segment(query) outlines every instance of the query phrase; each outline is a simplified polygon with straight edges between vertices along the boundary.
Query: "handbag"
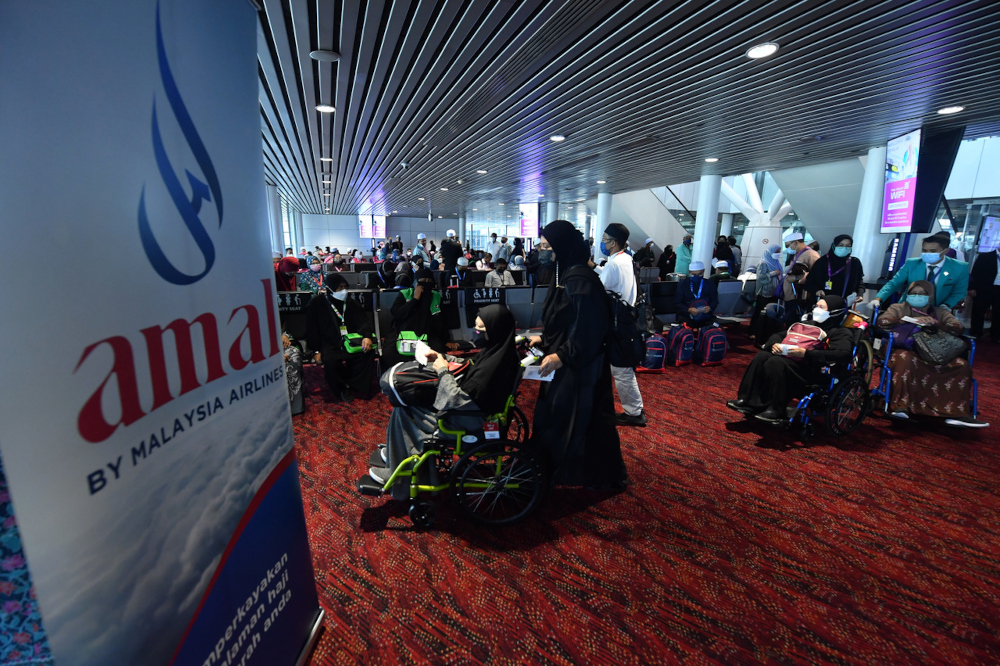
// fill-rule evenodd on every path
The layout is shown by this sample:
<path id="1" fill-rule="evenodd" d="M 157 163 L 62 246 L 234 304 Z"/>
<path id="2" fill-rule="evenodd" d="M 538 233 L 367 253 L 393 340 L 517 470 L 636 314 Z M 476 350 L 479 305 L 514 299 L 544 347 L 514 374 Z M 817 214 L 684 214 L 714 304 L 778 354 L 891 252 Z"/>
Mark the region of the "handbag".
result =
<path id="1" fill-rule="evenodd" d="M 918 331 L 913 335 L 914 347 L 917 356 L 924 361 L 936 366 L 944 365 L 952 361 L 966 351 L 967 347 L 965 340 L 952 334 L 939 330 L 931 329 Z"/>

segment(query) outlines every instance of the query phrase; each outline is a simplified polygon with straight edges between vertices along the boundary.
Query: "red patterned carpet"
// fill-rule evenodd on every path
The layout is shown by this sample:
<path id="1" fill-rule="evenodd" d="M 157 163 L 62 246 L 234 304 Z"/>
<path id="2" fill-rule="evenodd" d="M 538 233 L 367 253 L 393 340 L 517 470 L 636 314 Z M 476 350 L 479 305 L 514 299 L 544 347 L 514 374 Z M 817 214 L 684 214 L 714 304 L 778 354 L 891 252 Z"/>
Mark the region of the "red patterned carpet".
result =
<path id="1" fill-rule="evenodd" d="M 557 489 L 536 517 L 522 525 L 487 534 L 443 508 L 436 527 L 426 533 L 412 530 L 402 505 L 356 495 L 353 488 L 372 449 L 382 438 L 390 407 L 383 397 L 346 406 L 333 401 L 316 369 L 307 369 L 308 412 L 294 419 L 306 512 L 321 602 L 328 613 L 324 632 L 311 664 L 594 664 L 707 663 L 979 664 L 1000 662 L 1000 380 L 1000 348 L 985 344 L 977 361 L 982 417 L 996 426 L 984 431 L 894 425 L 882 416 L 871 417 L 852 437 L 835 439 L 821 432 L 805 447 L 788 434 L 745 420 L 725 407 L 752 355 L 744 338 L 736 347 L 723 367 L 671 369 L 666 375 L 639 377 L 651 427 L 620 430 L 631 483 L 626 493 L 611 497 L 574 489 Z M 535 399 L 529 388 L 520 403 L 529 413 Z"/>

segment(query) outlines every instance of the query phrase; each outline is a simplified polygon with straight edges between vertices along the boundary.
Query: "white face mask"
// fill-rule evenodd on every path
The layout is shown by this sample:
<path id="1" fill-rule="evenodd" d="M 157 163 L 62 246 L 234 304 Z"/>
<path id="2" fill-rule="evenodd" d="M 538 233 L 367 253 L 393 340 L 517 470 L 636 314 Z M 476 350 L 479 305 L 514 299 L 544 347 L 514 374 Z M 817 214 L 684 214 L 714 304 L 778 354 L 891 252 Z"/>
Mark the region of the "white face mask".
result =
<path id="1" fill-rule="evenodd" d="M 342 301 L 346 301 L 348 294 L 346 289 L 338 291 L 334 291 L 332 294 L 332 297 L 337 300 Z"/>
<path id="2" fill-rule="evenodd" d="M 812 312 L 812 317 L 814 321 L 818 323 L 822 323 L 828 320 L 830 316 L 830 311 L 819 308 L 814 308 Z"/>

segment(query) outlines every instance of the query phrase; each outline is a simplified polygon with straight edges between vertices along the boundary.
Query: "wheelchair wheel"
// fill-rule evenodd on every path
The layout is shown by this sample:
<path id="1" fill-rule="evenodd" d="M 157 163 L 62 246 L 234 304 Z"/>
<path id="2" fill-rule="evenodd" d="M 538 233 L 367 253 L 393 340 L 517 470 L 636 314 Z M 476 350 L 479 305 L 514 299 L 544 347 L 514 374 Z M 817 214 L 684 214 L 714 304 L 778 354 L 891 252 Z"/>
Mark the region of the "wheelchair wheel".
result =
<path id="1" fill-rule="evenodd" d="M 545 492 L 547 482 L 543 465 L 537 456 L 516 442 L 501 440 L 481 444 L 463 455 L 453 467 L 451 484 L 456 499 L 462 512 L 474 522 L 484 525 L 502 526 L 519 522 L 532 513 L 539 505 Z"/>
<path id="2" fill-rule="evenodd" d="M 414 526 L 420 529 L 424 529 L 428 528 L 434 523 L 437 514 L 436 507 L 432 502 L 425 500 L 418 500 L 413 503 L 409 510 L 409 516 L 411 521 Z"/>
<path id="3" fill-rule="evenodd" d="M 852 363 L 852 367 L 856 375 L 861 377 L 864 382 L 865 386 L 870 386 L 874 368 L 874 352 L 870 342 L 864 338 L 858 343 Z"/>
<path id="4" fill-rule="evenodd" d="M 867 415 L 870 408 L 870 391 L 862 376 L 853 375 L 836 385 L 828 401 L 825 417 L 826 428 L 831 434 L 840 435 L 850 433 L 862 422 Z"/>
<path id="5" fill-rule="evenodd" d="M 502 438 L 522 445 L 528 442 L 530 432 L 527 418 L 521 410 L 516 406 L 512 406 L 508 415 L 507 423 L 501 427 L 500 433 Z"/>

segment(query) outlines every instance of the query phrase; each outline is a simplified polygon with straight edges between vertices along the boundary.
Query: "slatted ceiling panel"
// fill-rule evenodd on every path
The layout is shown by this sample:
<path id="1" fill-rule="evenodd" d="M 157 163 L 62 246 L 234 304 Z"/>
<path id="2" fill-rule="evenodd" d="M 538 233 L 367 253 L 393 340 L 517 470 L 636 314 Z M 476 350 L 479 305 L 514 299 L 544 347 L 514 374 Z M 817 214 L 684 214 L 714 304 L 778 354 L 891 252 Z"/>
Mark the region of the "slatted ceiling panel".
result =
<path id="1" fill-rule="evenodd" d="M 856 155 L 914 127 L 968 125 L 969 138 L 1000 132 L 1000 14 L 991 2 L 950 0 L 788 0 L 763 3 L 749 0 L 656 1 L 538 0 L 511 3 L 494 0 L 266 0 L 260 28 L 261 103 L 265 172 L 297 209 L 318 214 L 328 200 L 333 213 L 453 214 L 460 211 L 506 217 L 499 200 L 512 204 L 537 192 L 571 201 L 596 195 L 598 178 L 607 179 L 610 192 L 694 180 L 707 169 L 726 174 L 828 161 Z M 770 38 L 782 44 L 777 56 L 752 62 L 742 55 L 747 47 Z M 340 63 L 312 62 L 307 52 L 319 48 L 339 51 Z M 936 116 L 937 107 L 964 104 L 968 111 L 953 117 Z M 319 102 L 335 104 L 336 114 L 320 114 L 313 109 Z M 323 174 L 332 174 L 331 198 L 323 198 Z M 547 140 L 552 132 L 570 137 L 560 145 Z M 708 155 L 722 158 L 716 166 L 703 163 Z M 319 163 L 319 156 L 333 156 L 333 163 Z"/>

